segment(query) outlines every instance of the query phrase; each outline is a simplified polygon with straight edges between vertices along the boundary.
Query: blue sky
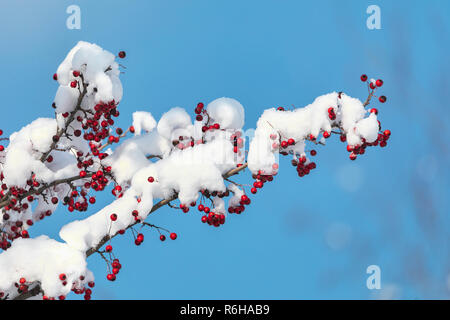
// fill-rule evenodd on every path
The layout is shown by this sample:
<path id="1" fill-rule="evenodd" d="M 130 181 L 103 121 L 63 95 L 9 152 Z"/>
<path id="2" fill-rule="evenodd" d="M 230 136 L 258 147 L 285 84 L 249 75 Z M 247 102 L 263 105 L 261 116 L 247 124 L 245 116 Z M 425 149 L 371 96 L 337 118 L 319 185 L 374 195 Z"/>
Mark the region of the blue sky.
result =
<path id="1" fill-rule="evenodd" d="M 39 117 L 52 117 L 51 105 L 57 87 L 51 76 L 70 49 L 80 40 L 94 42 L 112 52 L 127 51 L 126 72 L 121 78 L 124 88 L 119 124 L 126 128 L 134 110 L 149 110 L 156 118 L 173 106 L 182 106 L 191 111 L 198 101 L 208 102 L 222 96 L 234 97 L 246 107 L 246 128 L 253 128 L 263 109 L 280 105 L 302 107 L 319 95 L 337 90 L 365 100 L 367 91 L 358 79 L 362 72 L 385 81 L 382 91 L 388 98 L 387 104 L 379 106 L 382 125 L 393 132 L 387 149 L 373 148 L 351 163 L 344 146 L 337 139 L 318 151 L 316 172 L 300 180 L 286 158 L 282 163 L 279 177 L 252 198 L 252 205 L 240 216 L 233 216 L 219 229 L 207 227 L 200 222 L 200 214 L 192 212 L 185 216 L 167 207 L 158 211 L 149 221 L 178 232 L 179 240 L 160 243 L 156 232 L 146 232 L 144 245 L 135 248 L 130 234 L 112 242 L 124 268 L 114 284 L 105 280 L 105 263 L 97 256 L 89 257 L 89 266 L 97 276 L 93 299 L 365 299 L 380 297 L 415 298 L 450 298 L 449 145 L 447 141 L 450 119 L 448 109 L 450 25 L 445 14 L 450 8 L 449 1 L 234 1 L 174 1 L 18 1 L 3 1 L 0 12 L 1 88 L 3 117 L 0 126 L 8 134 Z M 29 231 L 33 236 L 45 233 L 56 238 L 62 224 L 84 216 L 61 210 Z M 366 267 L 374 264 L 381 266 L 382 291 L 366 289 Z M 66 8 L 73 3 L 81 7 L 81 30 L 66 29 Z M 381 7 L 381 30 L 368 30 L 366 9 L 371 3 Z M 111 201 L 110 193 L 104 193 L 91 211 Z M 239 181 L 250 181 L 244 174 Z"/>

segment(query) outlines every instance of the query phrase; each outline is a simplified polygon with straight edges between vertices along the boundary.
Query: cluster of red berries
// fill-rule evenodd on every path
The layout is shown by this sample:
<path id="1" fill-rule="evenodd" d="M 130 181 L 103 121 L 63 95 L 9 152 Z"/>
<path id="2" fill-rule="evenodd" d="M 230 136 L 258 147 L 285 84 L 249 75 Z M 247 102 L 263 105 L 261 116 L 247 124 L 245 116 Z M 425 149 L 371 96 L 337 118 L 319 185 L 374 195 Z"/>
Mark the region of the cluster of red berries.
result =
<path id="1" fill-rule="evenodd" d="M 83 122 L 82 126 L 85 132 L 83 136 L 85 140 L 95 142 L 91 144 L 91 150 L 94 156 L 98 156 L 102 160 L 106 155 L 100 153 L 97 149 L 99 143 L 104 139 L 108 138 L 108 142 L 111 143 L 118 142 L 120 138 L 110 135 L 110 126 L 114 125 L 114 121 L 113 117 L 119 117 L 119 112 L 117 109 L 117 105 L 114 100 L 113 100 L 108 103 L 99 103 L 96 105 L 94 107 L 95 112 L 93 116 L 88 118 L 84 121 L 84 120 L 80 115 L 77 119 L 78 121 Z M 116 132 L 119 136 L 123 133 L 123 130 L 117 127 Z"/>
<path id="2" fill-rule="evenodd" d="M 217 227 L 224 224 L 225 222 L 225 215 L 221 213 L 218 213 L 210 212 L 206 215 L 202 216 L 201 221 L 204 223 L 206 223 L 211 226 L 211 225 Z"/>
<path id="3" fill-rule="evenodd" d="M 195 112 L 196 115 L 197 113 L 196 120 L 198 121 L 202 121 L 203 119 L 202 113 L 205 112 L 203 108 L 204 108 L 204 104 L 201 102 L 199 102 L 196 107 L 194 112 Z"/>
<path id="4" fill-rule="evenodd" d="M 29 226 L 33 225 L 33 220 L 29 219 L 25 220 L 20 220 L 11 221 L 11 211 L 13 211 L 20 214 L 26 211 L 35 198 L 31 195 L 25 197 L 25 194 L 31 190 L 40 186 L 40 183 L 35 180 L 34 174 L 32 178 L 26 182 L 30 189 L 21 188 L 13 186 L 8 189 L 7 185 L 3 183 L 1 186 L 0 196 L 0 200 L 6 196 L 4 192 L 10 192 L 10 197 L 9 204 L 4 207 L 4 212 L 2 217 L 4 223 L 7 222 L 9 223 L 4 225 L 1 235 L 0 246 L 1 250 L 7 250 L 11 245 L 10 241 L 12 241 L 18 238 L 29 238 L 29 234 L 27 230 L 24 229 L 24 224 Z M 4 177 L 3 173 L 0 173 L 0 180 L 3 181 Z"/>
<path id="5" fill-rule="evenodd" d="M 3 152 L 5 149 L 3 145 L 0 145 L 0 152 Z M 0 129 L 0 136 L 4 135 L 3 134 L 3 130 Z"/>
<path id="6" fill-rule="evenodd" d="M 242 149 L 244 146 L 244 140 L 243 140 L 241 131 L 237 131 L 231 135 L 230 139 L 233 145 L 233 151 L 234 153 L 238 153 L 240 149 Z"/>
<path id="7" fill-rule="evenodd" d="M 353 146 L 351 145 L 347 145 L 347 151 L 351 153 L 349 156 L 350 160 L 356 160 L 357 156 L 364 154 L 367 147 L 374 146 L 386 147 L 388 139 L 390 138 L 391 132 L 390 130 L 385 130 L 381 133 L 381 124 L 378 120 L 379 129 L 380 131 L 377 138 L 374 142 L 369 143 L 364 139 L 362 139 L 362 144 Z M 372 91 L 371 94 L 373 94 L 375 90 L 383 85 L 383 80 L 379 79 L 375 81 L 371 81 L 367 84 Z M 377 99 L 382 103 L 386 102 L 386 96 L 381 96 Z M 367 75 L 363 74 L 361 77 L 361 81 L 365 82 L 368 81 Z M 378 110 L 375 108 L 371 108 L 370 112 L 378 115 Z M 340 139 L 342 142 L 346 142 L 346 136 L 341 134 Z"/>
<path id="8" fill-rule="evenodd" d="M 362 143 L 361 145 L 357 145 L 353 146 L 349 145 L 347 147 L 347 151 L 351 153 L 350 154 L 349 156 L 350 160 L 356 160 L 357 156 L 357 155 L 361 155 L 365 153 L 365 149 L 368 147 L 373 146 L 387 147 L 387 141 L 389 138 L 391 134 L 390 130 L 386 130 L 383 132 L 378 134 L 378 139 L 371 143 L 366 142 L 364 138 Z"/>
<path id="9" fill-rule="evenodd" d="M 333 107 L 329 107 L 328 110 L 328 116 L 330 120 L 334 120 L 336 119 L 336 115 L 335 111 Z M 328 137 L 325 137 L 325 134 L 324 137 L 326 138 Z M 329 135 L 328 136 L 329 138 Z"/>
<path id="10" fill-rule="evenodd" d="M 204 104 L 201 102 L 199 102 L 196 107 L 194 111 L 196 115 L 196 120 L 199 121 L 203 121 L 204 116 L 207 116 L 208 119 L 206 123 L 202 128 L 202 132 L 206 132 L 210 130 L 218 130 L 220 129 L 220 125 L 221 124 L 217 123 L 210 124 L 210 118 L 207 112 L 204 108 Z"/>
<path id="11" fill-rule="evenodd" d="M 252 177 L 255 180 L 251 189 L 251 193 L 254 194 L 258 193 L 257 192 L 257 189 L 261 189 L 264 185 L 265 183 L 273 181 L 273 175 L 268 175 L 264 174 L 261 170 L 257 173 L 259 174 L 253 174 Z M 274 164 L 273 168 L 278 168 L 278 164 Z"/>
<path id="12" fill-rule="evenodd" d="M 139 246 L 143 243 L 144 239 L 144 235 L 142 233 L 138 233 L 135 238 L 134 241 L 135 245 Z M 139 222 L 142 220 L 139 216 L 139 212 L 137 210 L 133 210 L 132 212 L 132 216 L 133 216 L 135 221 Z M 117 221 L 118 217 L 116 213 L 112 213 L 110 216 L 110 220 L 113 222 Z M 104 250 L 109 253 L 113 250 L 111 245 L 107 245 Z M 170 232 L 170 237 L 173 241 L 177 238 L 177 234 L 172 232 L 171 234 Z M 160 239 L 161 241 L 165 241 L 166 237 L 164 235 L 160 234 Z M 117 232 L 122 235 L 126 232 L 123 228 Z"/>
<path id="13" fill-rule="evenodd" d="M 314 162 L 310 162 L 306 164 L 307 160 L 305 156 L 301 156 L 298 160 L 292 160 L 291 162 L 293 166 L 295 166 L 299 177 L 303 177 L 309 174 L 311 170 L 316 169 L 316 163 Z M 312 149 L 311 154 L 312 156 L 316 155 L 316 151 Z"/>

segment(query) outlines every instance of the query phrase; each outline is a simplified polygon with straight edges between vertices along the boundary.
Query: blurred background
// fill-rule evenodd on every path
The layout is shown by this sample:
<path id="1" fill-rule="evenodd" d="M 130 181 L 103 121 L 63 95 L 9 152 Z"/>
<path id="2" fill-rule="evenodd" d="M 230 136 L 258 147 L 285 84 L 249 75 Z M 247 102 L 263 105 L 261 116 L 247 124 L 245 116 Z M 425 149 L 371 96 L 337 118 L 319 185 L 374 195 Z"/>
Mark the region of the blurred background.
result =
<path id="1" fill-rule="evenodd" d="M 375 102 L 383 128 L 393 132 L 386 148 L 370 148 L 354 162 L 350 161 L 345 146 L 334 135 L 326 147 L 317 148 L 317 170 L 301 180 L 287 158 L 282 158 L 279 175 L 252 198 L 252 204 L 241 216 L 233 215 L 218 229 L 201 224 L 200 213 L 192 211 L 186 215 L 169 208 L 158 210 L 148 221 L 179 233 L 176 241 L 160 242 L 156 230 L 146 230 L 144 243 L 136 248 L 130 232 L 112 241 L 123 267 L 115 283 L 106 281 L 106 264 L 97 254 L 89 258 L 89 267 L 97 276 L 93 299 L 450 299 L 449 134 L 449 49 L 450 43 L 449 0 L 419 1 L 349 1 L 236 1 L 179 0 L 77 1 L 3 1 L 0 5 L 1 127 L 8 135 L 39 117 L 53 117 L 51 105 L 58 86 L 51 77 L 69 50 L 80 40 L 93 42 L 112 52 L 127 51 L 122 78 L 124 97 L 120 105 L 119 126 L 127 127 L 135 110 L 148 110 L 157 118 L 171 107 L 180 106 L 191 112 L 198 101 L 209 102 L 221 96 L 236 98 L 246 107 L 246 128 L 253 128 L 264 109 L 277 106 L 300 107 L 310 103 L 319 95 L 339 90 L 364 101 L 368 88 L 358 79 L 362 73 L 385 80 L 381 91 L 389 99 L 383 106 Z M 103 192 L 88 213 L 70 213 L 63 208 L 29 230 L 31 235 L 47 234 L 56 239 L 61 225 L 82 218 L 112 201 L 111 192 Z M 369 30 L 366 25 L 368 5 L 378 5 L 381 10 L 381 30 Z M 368 290 L 366 268 L 377 264 L 381 270 L 381 290 Z M 81 30 L 66 28 L 67 6 L 78 5 L 81 11 Z M 251 179 L 247 173 L 236 180 L 248 183 Z"/>

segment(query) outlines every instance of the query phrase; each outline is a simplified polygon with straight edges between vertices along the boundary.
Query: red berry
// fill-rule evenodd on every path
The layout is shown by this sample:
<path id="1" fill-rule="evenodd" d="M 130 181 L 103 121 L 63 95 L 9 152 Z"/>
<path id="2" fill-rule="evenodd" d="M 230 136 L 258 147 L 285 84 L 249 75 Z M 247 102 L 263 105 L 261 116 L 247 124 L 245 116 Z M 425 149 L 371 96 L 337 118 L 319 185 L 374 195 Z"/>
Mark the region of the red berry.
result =
<path id="1" fill-rule="evenodd" d="M 79 77 L 80 76 L 80 72 L 76 70 L 73 71 L 73 76 L 75 77 Z"/>
<path id="2" fill-rule="evenodd" d="M 385 103 L 387 99 L 385 96 L 381 96 L 380 95 L 379 100 L 381 103 Z"/>
<path id="3" fill-rule="evenodd" d="M 21 283 L 19 284 L 23 284 L 26 283 L 26 279 L 22 277 L 23 278 L 20 278 L 19 282 Z"/>
<path id="4" fill-rule="evenodd" d="M 105 248 L 106 253 L 107 252 L 111 252 L 112 250 L 112 246 L 111 245 L 107 245 Z"/>
<path id="5" fill-rule="evenodd" d="M 66 280 L 66 275 L 63 273 L 59 275 L 59 279 L 62 281 Z"/>
<path id="6" fill-rule="evenodd" d="M 316 150 L 311 150 L 310 152 L 311 156 L 315 156 L 317 154 Z"/>
<path id="7" fill-rule="evenodd" d="M 390 136 L 391 135 L 391 131 L 387 129 L 387 130 L 384 131 L 384 135 L 386 136 Z"/>
<path id="8" fill-rule="evenodd" d="M 295 144 L 295 140 L 291 138 L 290 139 L 289 138 L 287 142 L 290 146 L 291 145 Z"/>
<path id="9" fill-rule="evenodd" d="M 366 74 L 362 74 L 364 75 L 361 75 L 360 79 L 362 79 L 360 80 L 364 82 L 367 81 L 368 78 Z"/>
<path id="10" fill-rule="evenodd" d="M 171 233 L 170 236 L 171 240 L 173 240 L 177 239 L 177 234 L 175 233 Z"/>
<path id="11" fill-rule="evenodd" d="M 112 281 L 116 280 L 116 276 L 113 274 L 108 274 L 107 276 L 107 280 Z"/>
<path id="12" fill-rule="evenodd" d="M 353 152 L 351 152 L 349 156 L 350 160 L 355 160 L 357 157 L 355 153 Z"/>
<path id="13" fill-rule="evenodd" d="M 370 108 L 370 113 L 376 113 L 374 114 L 378 115 L 378 110 L 376 108 L 372 108 L 371 110 Z"/>
<path id="14" fill-rule="evenodd" d="M 383 84 L 383 80 L 379 79 L 377 80 L 376 81 L 376 85 L 377 87 L 381 87 Z"/>
<path id="15" fill-rule="evenodd" d="M 70 84 L 70 85 L 72 88 L 76 88 L 77 84 L 77 81 L 72 81 Z"/>
<path id="16" fill-rule="evenodd" d="M 86 171 L 82 170 L 84 171 L 80 171 L 79 176 L 82 178 L 86 177 L 87 174 Z"/>
<path id="17" fill-rule="evenodd" d="M 56 81 L 58 78 L 57 73 L 54 73 L 53 77 L 53 81 L 54 79 Z"/>
<path id="18" fill-rule="evenodd" d="M 201 115 L 197 115 L 196 118 L 197 121 L 202 121 L 203 120 L 203 116 Z"/>
<path id="19" fill-rule="evenodd" d="M 117 214 L 114 213 L 110 215 L 110 218 L 112 221 L 116 221 L 117 219 Z"/>
<path id="20" fill-rule="evenodd" d="M 330 137 L 330 133 L 328 131 L 324 131 L 323 136 L 325 138 L 329 138 Z"/>
<path id="21" fill-rule="evenodd" d="M 201 102 L 200 101 L 197 105 L 198 110 L 199 109 L 202 109 L 204 106 L 205 105 Z"/>
<path id="22" fill-rule="evenodd" d="M 161 241 L 165 241 L 166 239 L 165 235 L 160 235 L 160 239 Z"/>
<path id="23" fill-rule="evenodd" d="M 124 51 L 120 51 L 118 54 L 119 58 L 123 58 L 122 59 L 126 57 L 126 52 Z"/>
<path id="24" fill-rule="evenodd" d="M 154 178 L 151 176 L 149 177 L 148 178 L 148 182 L 153 183 L 154 182 Z"/>

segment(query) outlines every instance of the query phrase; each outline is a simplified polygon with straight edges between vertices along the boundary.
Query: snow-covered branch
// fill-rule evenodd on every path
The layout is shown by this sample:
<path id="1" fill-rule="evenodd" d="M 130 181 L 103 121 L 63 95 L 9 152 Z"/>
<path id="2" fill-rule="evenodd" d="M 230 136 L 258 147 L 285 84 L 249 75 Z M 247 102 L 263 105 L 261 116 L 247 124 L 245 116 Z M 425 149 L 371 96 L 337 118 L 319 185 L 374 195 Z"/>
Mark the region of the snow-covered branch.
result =
<path id="1" fill-rule="evenodd" d="M 23 299 L 38 295 L 46 299 L 64 299 L 71 290 L 90 299 L 95 276 L 87 269 L 86 258 L 95 253 L 100 254 L 108 266 L 107 280 L 114 281 L 122 266 L 114 253 L 111 239 L 130 230 L 137 246 L 144 241 L 143 227 L 157 228 L 161 241 L 166 241 L 166 234 L 174 241 L 177 237 L 176 233 L 145 221 L 149 215 L 165 205 L 187 212 L 195 208 L 204 214 L 200 220 L 205 224 L 218 227 L 224 224 L 230 214 L 240 214 L 251 201 L 247 192 L 255 193 L 268 182 L 273 181 L 279 170 L 279 155 L 290 156 L 299 176 L 303 177 L 317 167 L 312 158 L 318 152 L 309 146 L 324 145 L 334 133 L 346 144 L 352 161 L 364 153 L 367 147 L 380 145 L 384 147 L 390 136 L 390 130 L 381 131 L 376 109 L 365 110 L 378 90 L 383 84 L 381 80 L 369 80 L 364 74 L 360 79 L 368 84 L 369 94 L 364 103 L 341 92 L 334 92 L 319 97 L 307 107 L 290 110 L 281 107 L 265 110 L 259 119 L 255 130 L 243 130 L 245 121 L 244 108 L 238 101 L 230 98 L 219 98 L 206 105 L 200 103 L 194 108 L 195 118 L 194 122 L 185 109 L 178 107 L 168 110 L 157 122 L 149 111 L 133 112 L 133 123 L 128 129 L 114 128 L 114 117 L 119 116 L 118 106 L 122 96 L 119 65 L 114 55 L 93 44 L 79 42 L 69 53 L 54 76 L 59 85 L 53 105 L 56 119 L 40 118 L 10 136 L 7 148 L 0 146 L 1 189 L 0 194 L 0 244 L 4 252 L 0 254 L 0 298 Z M 28 227 L 52 214 L 61 202 L 70 211 L 86 212 L 90 204 L 96 203 L 92 192 L 105 190 L 109 184 L 112 188 L 113 202 L 97 212 L 63 226 L 59 235 L 65 242 L 59 242 L 44 236 L 29 238 Z M 249 188 L 230 179 L 248 167 L 255 182 Z M 384 103 L 387 99 L 381 95 L 378 100 Z M 120 51 L 119 58 L 125 58 L 125 53 Z M 128 133 L 134 134 L 126 140 Z"/>

